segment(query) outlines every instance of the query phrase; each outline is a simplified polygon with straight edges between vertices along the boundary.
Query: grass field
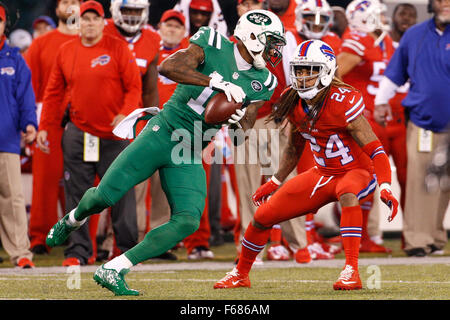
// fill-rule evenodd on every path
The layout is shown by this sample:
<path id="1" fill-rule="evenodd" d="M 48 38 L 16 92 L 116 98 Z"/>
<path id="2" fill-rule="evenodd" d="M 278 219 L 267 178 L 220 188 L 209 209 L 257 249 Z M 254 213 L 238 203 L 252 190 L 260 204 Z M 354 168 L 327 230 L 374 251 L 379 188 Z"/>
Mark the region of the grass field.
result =
<path id="1" fill-rule="evenodd" d="M 63 247 L 55 248 L 49 255 L 35 256 L 34 261 L 37 268 L 30 270 L 22 270 L 14 267 L 7 261 L 0 264 L 0 299 L 31 299 L 106 300 L 112 299 L 165 300 L 274 300 L 436 300 L 450 300 L 450 247 L 446 247 L 444 257 L 406 258 L 400 247 L 400 240 L 386 240 L 385 244 L 394 250 L 390 258 L 385 254 L 361 254 L 360 273 L 364 289 L 358 291 L 346 292 L 334 291 L 331 286 L 337 278 L 344 263 L 343 254 L 339 254 L 335 260 L 323 261 L 315 261 L 307 265 L 299 265 L 292 262 L 265 262 L 263 266 L 255 266 L 250 275 L 253 287 L 228 290 L 213 290 L 212 285 L 232 268 L 235 255 L 234 245 L 228 243 L 222 246 L 212 248 L 216 257 L 206 268 L 204 262 L 192 262 L 187 260 L 184 248 L 175 251 L 179 259 L 175 262 L 150 261 L 138 266 L 127 275 L 127 281 L 131 288 L 141 291 L 141 297 L 114 297 L 112 293 L 96 285 L 92 279 L 93 272 L 97 266 L 86 266 L 81 268 L 81 273 L 74 274 L 68 269 L 60 267 L 63 259 Z M 176 270 L 184 264 L 190 267 L 183 270 Z M 0 250 L 0 256 L 7 260 L 5 252 Z"/>

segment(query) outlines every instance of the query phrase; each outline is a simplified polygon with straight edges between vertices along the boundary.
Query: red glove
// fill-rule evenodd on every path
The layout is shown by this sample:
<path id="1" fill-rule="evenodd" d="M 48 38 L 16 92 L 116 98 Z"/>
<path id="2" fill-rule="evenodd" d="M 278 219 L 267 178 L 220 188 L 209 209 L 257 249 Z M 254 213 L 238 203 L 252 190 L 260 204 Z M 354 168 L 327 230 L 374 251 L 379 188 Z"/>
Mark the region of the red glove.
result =
<path id="1" fill-rule="evenodd" d="M 265 202 L 272 193 L 276 191 L 281 184 L 274 176 L 270 180 L 258 188 L 252 197 L 253 202 L 255 206 L 259 206 Z"/>
<path id="2" fill-rule="evenodd" d="M 391 188 L 384 188 L 382 187 L 380 191 L 380 197 L 383 202 L 390 208 L 391 212 L 390 216 L 388 217 L 388 221 L 391 222 L 395 217 L 397 213 L 398 209 L 398 202 L 396 198 L 393 195 L 390 189 Z"/>

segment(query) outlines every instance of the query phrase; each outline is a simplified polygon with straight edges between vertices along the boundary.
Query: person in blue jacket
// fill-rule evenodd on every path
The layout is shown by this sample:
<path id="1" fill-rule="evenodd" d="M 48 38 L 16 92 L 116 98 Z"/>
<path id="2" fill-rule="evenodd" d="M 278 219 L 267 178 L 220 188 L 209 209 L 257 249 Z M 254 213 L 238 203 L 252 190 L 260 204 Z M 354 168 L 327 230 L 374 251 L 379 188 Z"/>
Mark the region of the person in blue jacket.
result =
<path id="1" fill-rule="evenodd" d="M 22 185 L 20 155 L 21 142 L 30 143 L 36 138 L 37 120 L 35 98 L 31 83 L 31 73 L 18 49 L 9 47 L 6 41 L 5 31 L 9 26 L 7 7 L 0 1 L 0 240 L 3 248 L 9 256 L 12 263 L 21 268 L 33 268 L 32 255 L 29 249 L 28 226 Z"/>
<path id="2" fill-rule="evenodd" d="M 390 113 L 390 108 L 387 102 L 398 87 L 404 84 L 409 80 L 410 88 L 406 97 L 402 102 L 409 116 L 407 127 L 407 155 L 408 159 L 403 223 L 404 251 L 409 256 L 417 256 L 422 257 L 429 254 L 444 254 L 444 248 L 448 240 L 447 232 L 443 224 L 450 197 L 450 190 L 444 190 L 431 193 L 427 193 L 425 180 L 427 168 L 433 159 L 433 155 L 437 147 L 446 140 L 449 132 L 450 108 L 450 0 L 429 0 L 429 12 L 433 13 L 433 17 L 408 29 L 404 34 L 384 73 L 384 77 L 380 83 L 378 92 L 375 99 L 375 108 L 374 117 L 381 124 L 388 120 Z"/>

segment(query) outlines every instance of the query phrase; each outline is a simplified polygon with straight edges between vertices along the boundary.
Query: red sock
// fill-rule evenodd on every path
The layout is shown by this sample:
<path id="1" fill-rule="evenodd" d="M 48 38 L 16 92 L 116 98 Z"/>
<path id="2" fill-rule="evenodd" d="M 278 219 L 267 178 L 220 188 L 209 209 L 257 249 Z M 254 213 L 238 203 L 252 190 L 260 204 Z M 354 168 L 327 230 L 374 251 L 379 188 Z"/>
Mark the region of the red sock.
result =
<path id="1" fill-rule="evenodd" d="M 356 270 L 358 267 L 358 260 L 360 244 L 362 228 L 362 212 L 360 206 L 354 206 L 352 207 L 343 207 L 342 210 L 340 226 L 342 241 L 346 258 L 346 265 L 352 265 Z"/>
<path id="2" fill-rule="evenodd" d="M 273 226 L 270 232 L 270 239 L 271 243 L 276 244 L 280 244 L 281 242 L 282 235 L 281 226 L 277 224 Z"/>
<path id="3" fill-rule="evenodd" d="M 315 227 L 314 220 L 314 214 L 310 213 L 306 215 L 305 226 L 305 228 L 307 240 L 308 245 L 314 243 L 314 231 Z"/>
<path id="4" fill-rule="evenodd" d="M 370 239 L 367 226 L 368 224 L 368 220 L 369 214 L 372 208 L 372 203 L 373 202 L 369 201 L 367 202 L 366 202 L 361 205 L 362 215 L 362 236 L 361 241 L 368 240 Z"/>
<path id="5" fill-rule="evenodd" d="M 242 246 L 238 264 L 237 263 L 237 267 L 239 274 L 246 276 L 250 271 L 253 263 L 260 251 L 262 251 L 267 242 L 269 238 L 271 229 L 267 229 L 265 230 L 255 227 L 250 223 L 244 235 L 242 242 Z"/>

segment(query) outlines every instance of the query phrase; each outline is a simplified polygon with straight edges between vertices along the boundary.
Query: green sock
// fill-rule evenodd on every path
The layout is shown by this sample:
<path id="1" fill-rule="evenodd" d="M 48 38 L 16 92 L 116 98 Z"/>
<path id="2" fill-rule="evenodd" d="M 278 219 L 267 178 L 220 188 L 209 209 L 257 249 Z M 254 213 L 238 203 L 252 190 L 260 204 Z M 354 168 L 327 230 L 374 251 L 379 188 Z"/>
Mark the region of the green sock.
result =
<path id="1" fill-rule="evenodd" d="M 169 250 L 179 243 L 182 240 L 197 230 L 200 222 L 200 219 L 188 214 L 178 213 L 171 218 L 170 221 L 150 231 L 140 243 L 126 252 L 125 256 L 135 265 L 146 260 L 160 255 Z"/>
<path id="2" fill-rule="evenodd" d="M 76 210 L 74 216 L 76 220 L 80 221 L 86 218 L 95 213 L 99 213 L 110 206 L 99 192 L 97 188 L 93 187 L 86 191 L 78 205 Z"/>

